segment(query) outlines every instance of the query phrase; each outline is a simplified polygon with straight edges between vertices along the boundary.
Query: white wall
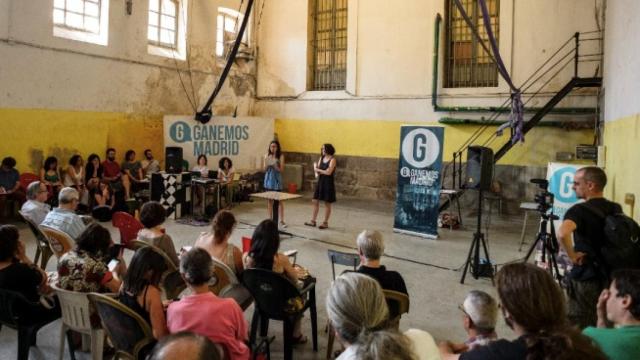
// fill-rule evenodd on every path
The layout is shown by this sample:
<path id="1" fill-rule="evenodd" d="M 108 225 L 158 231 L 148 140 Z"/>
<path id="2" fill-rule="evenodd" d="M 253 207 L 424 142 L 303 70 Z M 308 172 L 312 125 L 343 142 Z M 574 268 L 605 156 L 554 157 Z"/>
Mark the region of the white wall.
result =
<path id="1" fill-rule="evenodd" d="M 124 0 L 111 0 L 109 8 L 109 34 L 107 47 L 53 36 L 52 13 L 52 0 L 0 0 L 0 83 L 4 85 L 0 97 L 0 108 L 57 109 L 137 113 L 194 113 L 177 76 L 176 66 L 180 69 L 185 86 L 192 96 L 191 80 L 200 107 L 212 91 L 221 71 L 222 62 L 215 63 L 215 44 L 217 7 L 222 6 L 237 9 L 239 2 L 231 0 L 205 1 L 189 0 L 187 46 L 190 55 L 189 62 L 151 55 L 147 53 L 147 20 L 148 0 L 133 1 L 133 15 L 126 15 Z M 216 101 L 218 113 L 230 115 L 237 104 L 239 114 L 249 114 L 253 93 L 253 63 L 241 66 L 234 66 L 230 77 L 249 79 L 245 81 L 228 82 Z M 190 64 L 192 75 L 190 82 L 188 70 Z"/>
<path id="2" fill-rule="evenodd" d="M 640 104 L 636 99 L 640 93 L 640 71 L 638 71 L 638 59 L 640 59 L 640 40 L 636 34 L 640 34 L 640 21 L 637 20 L 640 13 L 640 2 L 633 0 L 615 0 L 607 2 L 605 39 L 604 86 L 605 91 L 604 114 L 607 121 L 617 120 L 630 115 L 640 114 Z"/>
<path id="3" fill-rule="evenodd" d="M 445 114 L 434 114 L 430 103 L 433 60 L 434 23 L 437 12 L 444 16 L 444 0 L 407 0 L 397 1 L 375 0 L 349 0 L 349 39 L 348 60 L 348 78 L 355 77 L 355 88 L 336 92 L 306 92 L 308 0 L 269 0 L 266 5 L 259 33 L 259 46 L 256 114 L 287 118 L 332 119 L 403 119 L 434 120 Z M 500 49 L 507 67 L 510 71 L 516 85 L 520 84 L 559 47 L 577 31 L 597 30 L 596 7 L 601 7 L 601 1 L 571 0 L 545 0 L 527 1 L 501 0 L 500 5 Z M 485 88 L 443 89 L 441 78 L 439 84 L 439 105 L 468 106 L 500 105 L 508 95 L 508 86 L 501 79 L 498 88 Z M 571 94 L 561 106 L 595 106 L 595 98 L 583 94 Z M 565 85 L 574 72 L 570 65 L 558 79 L 551 81 L 544 93 L 551 95 Z M 581 76 L 594 75 L 597 63 L 581 64 Z M 440 39 L 439 78 L 443 75 L 444 27 Z M 586 43 L 581 51 L 597 52 L 598 42 Z M 542 106 L 547 99 L 542 99 L 529 106 Z"/>

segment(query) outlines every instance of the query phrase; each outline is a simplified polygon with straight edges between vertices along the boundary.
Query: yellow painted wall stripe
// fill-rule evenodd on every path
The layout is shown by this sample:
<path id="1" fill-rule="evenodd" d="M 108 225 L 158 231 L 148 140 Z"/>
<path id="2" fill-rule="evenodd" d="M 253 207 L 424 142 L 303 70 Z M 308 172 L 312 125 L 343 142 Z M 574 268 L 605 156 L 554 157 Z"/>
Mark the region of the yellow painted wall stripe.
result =
<path id="1" fill-rule="evenodd" d="M 308 153 L 319 153 L 322 143 L 332 143 L 336 149 L 337 154 L 357 156 L 387 158 L 397 158 L 399 154 L 400 126 L 407 123 L 402 121 L 348 120 L 314 120 L 276 119 L 275 129 L 284 151 Z M 546 127 L 533 129 L 527 136 L 525 144 L 516 146 L 501 160 L 500 164 L 528 166 L 546 166 L 547 162 L 554 160 L 556 152 L 562 151 L 575 152 L 575 145 L 593 142 L 592 131 L 588 130 L 571 131 Z M 453 153 L 467 140 L 478 127 L 474 126 L 445 126 L 444 155 L 445 161 L 450 161 Z M 508 140 L 508 130 L 505 135 L 494 140 L 491 145 L 496 150 Z M 495 127 L 486 132 L 475 144 L 482 144 L 495 131 Z M 442 126 L 436 122 L 411 124 L 412 125 Z"/>

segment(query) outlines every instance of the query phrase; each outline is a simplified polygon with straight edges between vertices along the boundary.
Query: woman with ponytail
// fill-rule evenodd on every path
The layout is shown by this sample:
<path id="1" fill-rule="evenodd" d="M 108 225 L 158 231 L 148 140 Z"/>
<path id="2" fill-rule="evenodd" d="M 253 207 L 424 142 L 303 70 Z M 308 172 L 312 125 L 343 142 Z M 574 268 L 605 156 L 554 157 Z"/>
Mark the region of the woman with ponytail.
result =
<path id="1" fill-rule="evenodd" d="M 442 358 L 446 360 L 452 359 L 469 360 L 483 359 L 536 360 L 562 360 L 566 359 L 595 360 L 605 360 L 605 355 L 590 340 L 567 322 L 567 310 L 564 296 L 561 289 L 548 272 L 531 264 L 525 263 L 516 263 L 503 266 L 496 276 L 496 284 L 502 311 L 506 323 L 519 337 L 513 341 L 501 339 L 461 354 L 453 354 L 451 347 L 446 344 L 441 344 Z"/>
<path id="2" fill-rule="evenodd" d="M 375 360 L 379 359 L 400 360 L 415 360 L 436 359 L 440 358 L 436 345 L 431 335 L 423 331 L 412 329 L 403 334 L 394 329 L 388 327 L 388 311 L 386 301 L 382 289 L 376 280 L 366 275 L 350 272 L 339 276 L 334 282 L 327 296 L 326 305 L 328 317 L 337 339 L 347 348 L 336 360 Z"/>

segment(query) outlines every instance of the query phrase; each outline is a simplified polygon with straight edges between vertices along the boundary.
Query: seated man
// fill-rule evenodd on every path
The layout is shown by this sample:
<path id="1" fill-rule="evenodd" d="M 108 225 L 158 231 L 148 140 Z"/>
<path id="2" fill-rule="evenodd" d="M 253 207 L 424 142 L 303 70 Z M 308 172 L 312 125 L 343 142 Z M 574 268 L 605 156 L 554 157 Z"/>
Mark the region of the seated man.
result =
<path id="1" fill-rule="evenodd" d="M 21 212 L 37 225 L 42 223 L 46 216 L 51 210 L 50 205 L 44 202 L 47 200 L 48 192 L 46 185 L 39 181 L 33 181 L 27 188 L 27 201 L 22 205 Z"/>
<path id="2" fill-rule="evenodd" d="M 58 197 L 59 203 L 59 207 L 55 208 L 47 214 L 41 225 L 47 226 L 63 232 L 69 235 L 72 239 L 76 240 L 85 229 L 86 227 L 81 217 L 75 213 L 75 211 L 79 202 L 79 194 L 76 189 L 69 187 L 64 187 L 59 193 Z"/>
<path id="3" fill-rule="evenodd" d="M 16 161 L 13 157 L 7 157 L 2 160 L 0 168 L 0 210 L 4 209 L 6 200 L 12 200 L 16 201 L 21 205 L 25 200 L 25 196 L 24 192 L 21 188 L 19 172 L 15 169 Z"/>
<path id="4" fill-rule="evenodd" d="M 405 283 L 402 277 L 398 272 L 386 270 L 385 265 L 380 265 L 380 259 L 384 252 L 384 243 L 382 238 L 382 234 L 378 231 L 364 230 L 357 236 L 357 242 L 358 252 L 360 256 L 360 266 L 357 271 L 372 277 L 376 279 L 384 290 L 391 290 L 400 292 L 408 295 Z"/>
<path id="5" fill-rule="evenodd" d="M 143 171 L 145 176 L 149 176 L 151 174 L 156 173 L 160 171 L 160 165 L 158 161 L 159 160 L 154 159 L 153 155 L 150 149 L 146 149 L 144 152 L 145 160 L 144 158 L 141 162 L 142 169 Z"/>
<path id="6" fill-rule="evenodd" d="M 189 332 L 181 332 L 172 335 L 166 336 L 154 346 L 150 360 L 220 360 L 224 358 L 219 352 L 218 347 L 206 337 Z"/>
<path id="7" fill-rule="evenodd" d="M 487 345 L 489 342 L 497 339 L 497 335 L 495 331 L 496 321 L 497 323 L 498 308 L 496 300 L 484 291 L 477 290 L 473 290 L 469 292 L 460 308 L 464 314 L 463 325 L 468 335 L 468 338 L 463 345 L 457 346 L 457 350 L 462 351 L 470 350 L 478 346 Z"/>
<path id="8" fill-rule="evenodd" d="M 640 270 L 633 270 L 617 270 L 612 275 L 612 281 L 609 288 L 602 291 L 597 304 L 597 327 L 588 327 L 582 332 L 593 339 L 611 360 L 640 359 Z"/>
<path id="9" fill-rule="evenodd" d="M 247 336 L 247 324 L 242 311 L 238 304 L 232 299 L 219 298 L 209 291 L 208 283 L 212 276 L 212 258 L 206 250 L 199 248 L 193 248 L 182 256 L 180 263 L 180 273 L 193 294 L 170 304 L 167 310 L 167 327 L 170 333 L 188 331 L 205 336 L 215 343 L 223 346 L 230 360 L 249 359 L 250 351 L 246 344 Z"/>
<path id="10" fill-rule="evenodd" d="M 107 157 L 102 164 L 103 171 L 102 175 L 102 179 L 106 181 L 110 186 L 113 192 L 113 193 L 125 191 L 125 199 L 127 199 L 129 194 L 130 184 L 128 177 L 123 177 L 120 166 L 116 160 L 116 152 L 114 148 L 109 148 L 106 153 Z"/>

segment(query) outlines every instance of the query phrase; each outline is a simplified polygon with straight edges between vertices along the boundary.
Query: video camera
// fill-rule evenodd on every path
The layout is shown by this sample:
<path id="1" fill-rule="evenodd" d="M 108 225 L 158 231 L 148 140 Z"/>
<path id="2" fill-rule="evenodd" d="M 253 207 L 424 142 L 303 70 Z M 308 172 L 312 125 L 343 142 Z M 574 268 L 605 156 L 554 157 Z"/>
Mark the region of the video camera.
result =
<path id="1" fill-rule="evenodd" d="M 538 185 L 540 190 L 534 197 L 534 202 L 538 204 L 538 210 L 543 216 L 547 214 L 548 210 L 553 208 L 554 200 L 554 194 L 548 191 L 548 187 L 549 183 L 546 179 L 535 178 L 530 180 L 531 183 Z"/>

